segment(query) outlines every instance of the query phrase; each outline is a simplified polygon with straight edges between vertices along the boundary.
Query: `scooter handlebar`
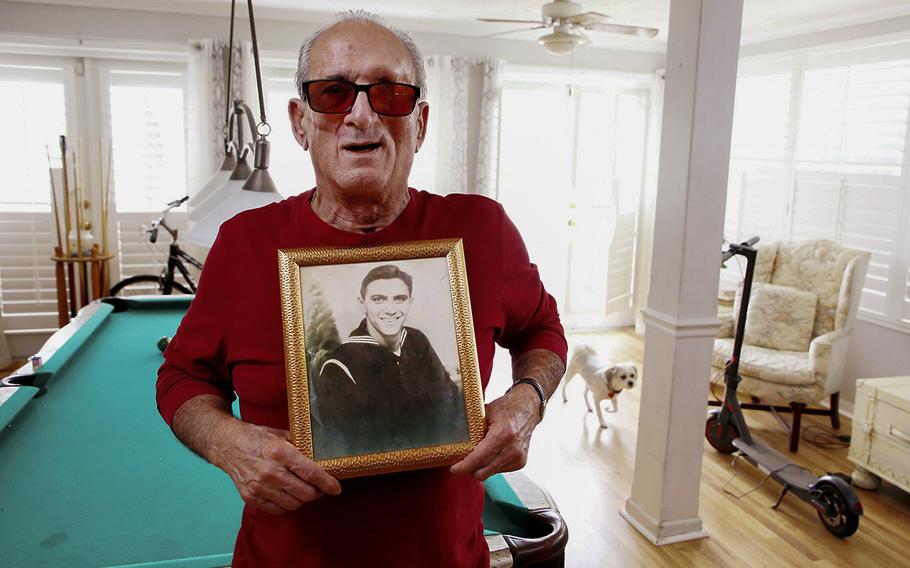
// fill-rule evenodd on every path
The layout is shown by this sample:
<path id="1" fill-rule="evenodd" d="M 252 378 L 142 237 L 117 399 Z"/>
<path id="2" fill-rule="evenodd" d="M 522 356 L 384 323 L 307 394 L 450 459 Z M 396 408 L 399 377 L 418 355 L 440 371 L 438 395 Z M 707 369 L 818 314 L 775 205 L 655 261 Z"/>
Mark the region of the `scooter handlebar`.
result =
<path id="1" fill-rule="evenodd" d="M 732 243 L 727 251 L 722 252 L 722 258 L 721 263 L 724 263 L 735 255 L 740 247 L 751 247 L 760 241 L 760 237 L 756 235 L 749 239 L 737 245 Z"/>

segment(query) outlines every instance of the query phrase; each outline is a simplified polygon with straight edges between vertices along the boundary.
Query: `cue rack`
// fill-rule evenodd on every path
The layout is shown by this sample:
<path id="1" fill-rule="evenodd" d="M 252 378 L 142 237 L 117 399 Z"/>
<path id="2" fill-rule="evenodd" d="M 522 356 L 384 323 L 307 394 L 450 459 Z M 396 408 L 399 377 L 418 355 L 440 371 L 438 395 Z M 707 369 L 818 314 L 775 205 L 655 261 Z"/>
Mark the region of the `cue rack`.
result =
<path id="1" fill-rule="evenodd" d="M 103 144 L 99 143 L 101 167 L 99 174 L 101 178 L 101 241 L 99 246 L 91 232 L 90 203 L 79 180 L 79 169 L 75 151 L 67 147 L 66 137 L 60 135 L 60 167 L 54 168 L 48 151 L 51 197 L 57 243 L 51 260 L 55 262 L 55 274 L 59 327 L 66 325 L 82 307 L 94 300 L 108 295 L 110 288 L 109 262 L 113 255 L 109 252 L 108 237 L 109 193 L 111 165 L 111 151 L 108 155 L 106 183 L 104 173 Z"/>

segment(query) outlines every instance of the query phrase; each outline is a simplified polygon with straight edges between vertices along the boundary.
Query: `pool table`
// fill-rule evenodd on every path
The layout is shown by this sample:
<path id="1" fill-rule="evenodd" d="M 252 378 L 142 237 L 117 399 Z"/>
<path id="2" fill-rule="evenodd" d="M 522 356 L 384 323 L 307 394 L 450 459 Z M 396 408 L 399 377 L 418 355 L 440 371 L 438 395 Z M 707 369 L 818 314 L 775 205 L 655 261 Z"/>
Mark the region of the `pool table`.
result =
<path id="1" fill-rule="evenodd" d="M 37 355 L 41 359 L 25 365 L 0 384 L 0 567 L 78 566 L 209 567 L 229 565 L 243 505 L 229 477 L 183 448 L 160 418 L 155 407 L 155 378 L 162 359 L 156 340 L 174 333 L 193 296 L 163 296 L 96 301 L 82 309 L 74 320 L 53 335 Z M 522 474 L 497 475 L 487 481 L 484 521 L 493 566 L 561 566 L 567 537 L 566 526 L 549 496 Z"/>

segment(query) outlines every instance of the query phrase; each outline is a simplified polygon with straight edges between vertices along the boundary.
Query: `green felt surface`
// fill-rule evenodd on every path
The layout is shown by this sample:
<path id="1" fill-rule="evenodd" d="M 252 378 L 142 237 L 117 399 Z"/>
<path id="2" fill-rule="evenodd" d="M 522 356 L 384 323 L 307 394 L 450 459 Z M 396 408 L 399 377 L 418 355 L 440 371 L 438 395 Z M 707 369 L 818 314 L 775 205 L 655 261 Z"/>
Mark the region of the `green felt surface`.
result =
<path id="1" fill-rule="evenodd" d="M 15 418 L 18 414 L 31 400 L 38 392 L 38 388 L 27 386 L 22 387 L 3 387 L 4 390 L 0 390 L 0 399 L 5 399 L 0 405 L 0 430 L 7 427 Z M 12 392 L 8 399 L 3 396 L 7 392 Z M 11 389 L 6 392 L 7 388 Z"/>
<path id="2" fill-rule="evenodd" d="M 505 477 L 501 475 L 495 475 L 485 481 L 485 498 L 483 516 L 483 523 L 486 535 L 495 534 L 507 534 L 524 537 L 529 536 L 527 529 L 520 522 L 522 513 L 525 509 L 522 503 L 509 484 Z"/>
<path id="3" fill-rule="evenodd" d="M 58 566 L 108 566 L 166 562 L 163 566 L 222 566 L 229 562 L 243 504 L 228 477 L 180 446 L 156 411 L 154 393 L 156 372 L 163 359 L 155 344 L 161 335 L 173 335 L 186 308 L 187 300 L 142 302 L 123 313 L 111 314 L 109 309 L 100 310 L 66 346 L 45 362 L 42 373 L 54 372 L 43 397 L 32 399 L 0 435 L 0 525 L 0 566 L 21 567 Z"/>

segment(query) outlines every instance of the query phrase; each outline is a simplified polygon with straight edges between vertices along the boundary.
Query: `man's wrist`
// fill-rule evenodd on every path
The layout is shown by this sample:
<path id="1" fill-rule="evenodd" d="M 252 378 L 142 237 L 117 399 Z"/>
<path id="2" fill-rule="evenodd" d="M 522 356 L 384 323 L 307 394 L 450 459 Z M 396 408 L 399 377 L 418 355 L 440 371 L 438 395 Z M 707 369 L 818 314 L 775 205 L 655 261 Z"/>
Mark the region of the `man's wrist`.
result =
<path id="1" fill-rule="evenodd" d="M 535 379 L 528 377 L 515 380 L 507 393 L 522 386 L 527 386 L 528 388 L 523 390 L 529 391 L 532 393 L 533 399 L 536 403 L 538 415 L 538 422 L 542 420 L 544 416 L 546 407 L 546 396 L 540 383 Z"/>

